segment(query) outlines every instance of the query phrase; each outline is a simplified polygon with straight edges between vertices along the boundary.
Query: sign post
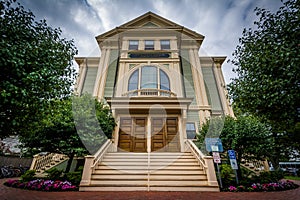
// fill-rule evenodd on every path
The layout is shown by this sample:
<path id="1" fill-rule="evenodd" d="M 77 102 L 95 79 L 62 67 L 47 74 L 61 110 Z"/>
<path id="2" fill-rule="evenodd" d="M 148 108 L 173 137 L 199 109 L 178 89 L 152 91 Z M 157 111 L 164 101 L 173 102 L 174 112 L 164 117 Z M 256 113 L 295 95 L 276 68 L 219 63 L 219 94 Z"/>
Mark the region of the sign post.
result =
<path id="1" fill-rule="evenodd" d="M 207 138 L 205 139 L 206 149 L 208 152 L 212 152 L 213 156 L 214 163 L 216 163 L 218 176 L 220 185 L 220 188 L 223 188 L 221 176 L 220 171 L 219 165 L 217 164 L 221 163 L 221 159 L 219 153 L 219 152 L 223 152 L 223 148 L 222 143 L 220 138 Z"/>
<path id="2" fill-rule="evenodd" d="M 220 188 L 223 188 L 222 183 L 221 175 L 220 173 L 220 169 L 218 164 L 221 163 L 221 159 L 219 153 L 220 152 L 213 152 L 213 159 L 215 164 L 216 162 L 217 167 L 217 171 L 220 184 Z"/>
<path id="3" fill-rule="evenodd" d="M 239 183 L 238 177 L 237 175 L 238 165 L 236 159 L 235 151 L 233 150 L 228 150 L 228 154 L 230 161 L 231 167 L 234 171 L 236 177 L 236 181 L 238 185 Z"/>

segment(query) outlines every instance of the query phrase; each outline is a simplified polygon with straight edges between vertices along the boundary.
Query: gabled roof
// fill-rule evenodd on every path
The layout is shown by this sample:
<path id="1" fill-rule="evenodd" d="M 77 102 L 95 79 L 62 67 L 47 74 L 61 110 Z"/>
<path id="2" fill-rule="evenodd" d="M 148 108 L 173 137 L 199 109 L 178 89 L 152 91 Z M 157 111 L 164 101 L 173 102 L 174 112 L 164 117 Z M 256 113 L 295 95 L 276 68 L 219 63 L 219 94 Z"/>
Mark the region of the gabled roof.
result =
<path id="1" fill-rule="evenodd" d="M 198 41 L 201 41 L 200 44 L 204 38 L 204 36 L 196 32 L 175 23 L 154 13 L 150 11 L 136 18 L 109 31 L 97 36 L 96 39 L 98 43 L 103 41 L 108 38 L 112 37 L 119 33 L 129 30 L 145 28 L 155 28 L 160 29 L 158 28 L 172 30 L 180 32 Z"/>

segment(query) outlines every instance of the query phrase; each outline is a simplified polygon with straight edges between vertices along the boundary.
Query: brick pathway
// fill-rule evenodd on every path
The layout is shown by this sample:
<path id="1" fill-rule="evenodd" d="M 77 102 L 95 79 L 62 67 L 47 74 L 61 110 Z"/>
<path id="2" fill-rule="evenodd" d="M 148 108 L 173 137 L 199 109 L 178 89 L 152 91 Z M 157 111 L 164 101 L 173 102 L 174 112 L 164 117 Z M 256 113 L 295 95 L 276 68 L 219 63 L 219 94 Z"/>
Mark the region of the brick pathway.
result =
<path id="1" fill-rule="evenodd" d="M 70 200 L 112 200 L 116 199 L 121 200 L 128 200 L 126 199 L 135 200 L 186 200 L 184 199 L 193 200 L 209 199 L 216 200 L 258 200 L 295 200 L 300 199 L 300 187 L 294 190 L 283 191 L 279 192 L 242 192 L 238 193 L 224 192 L 46 192 L 32 191 L 13 188 L 10 188 L 3 185 L 6 179 L 2 179 L 0 182 L 0 199 L 3 200 Z M 300 181 L 295 181 L 299 186 Z"/>

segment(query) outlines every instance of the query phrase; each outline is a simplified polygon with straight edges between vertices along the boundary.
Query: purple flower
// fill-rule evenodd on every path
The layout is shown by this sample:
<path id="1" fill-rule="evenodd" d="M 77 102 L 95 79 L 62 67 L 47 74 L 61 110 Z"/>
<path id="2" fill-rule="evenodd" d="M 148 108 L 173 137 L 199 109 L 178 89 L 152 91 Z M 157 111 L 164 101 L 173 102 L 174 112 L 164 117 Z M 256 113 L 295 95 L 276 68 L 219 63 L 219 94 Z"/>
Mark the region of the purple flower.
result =
<path id="1" fill-rule="evenodd" d="M 232 186 L 231 186 L 229 187 L 229 191 L 233 192 L 231 191 L 236 191 L 238 189 L 236 187 Z"/>

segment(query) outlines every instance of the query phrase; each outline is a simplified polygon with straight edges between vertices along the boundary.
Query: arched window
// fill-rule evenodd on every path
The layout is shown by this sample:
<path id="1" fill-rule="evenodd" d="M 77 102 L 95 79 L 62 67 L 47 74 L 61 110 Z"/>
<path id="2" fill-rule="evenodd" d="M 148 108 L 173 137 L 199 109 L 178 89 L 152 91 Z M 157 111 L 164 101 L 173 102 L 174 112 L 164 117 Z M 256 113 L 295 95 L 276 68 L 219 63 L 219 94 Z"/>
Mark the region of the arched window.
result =
<path id="1" fill-rule="evenodd" d="M 139 76 L 139 71 L 137 70 L 135 71 L 134 71 L 130 77 L 128 84 L 128 91 L 135 90 L 139 89 L 138 88 Z"/>
<path id="2" fill-rule="evenodd" d="M 167 74 L 161 69 L 155 66 L 144 66 L 135 70 L 131 75 L 128 82 L 128 91 L 131 91 L 141 89 L 157 89 L 170 91 L 170 80 Z"/>
<path id="3" fill-rule="evenodd" d="M 170 83 L 169 78 L 165 72 L 161 70 L 159 70 L 160 82 L 160 89 L 165 90 L 171 91 L 170 90 Z"/>

